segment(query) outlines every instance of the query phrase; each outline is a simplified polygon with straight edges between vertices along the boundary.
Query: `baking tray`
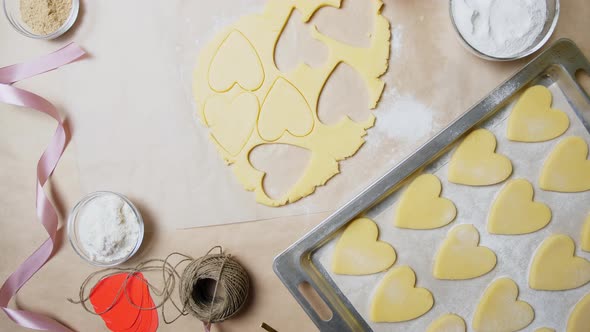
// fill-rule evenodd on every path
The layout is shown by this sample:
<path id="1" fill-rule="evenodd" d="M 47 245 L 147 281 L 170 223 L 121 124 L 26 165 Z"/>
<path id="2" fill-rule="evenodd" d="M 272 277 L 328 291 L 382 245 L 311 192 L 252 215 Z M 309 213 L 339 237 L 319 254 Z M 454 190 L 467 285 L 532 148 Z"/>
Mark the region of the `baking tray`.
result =
<path id="1" fill-rule="evenodd" d="M 325 268 L 337 237 L 347 223 L 361 216 L 366 216 L 376 220 L 380 230 L 380 239 L 393 245 L 398 253 L 398 259 L 393 267 L 407 264 L 422 252 L 404 256 L 398 246 L 405 239 L 390 240 L 397 233 L 422 231 L 397 229 L 392 225 L 390 216 L 400 190 L 409 180 L 423 171 L 435 173 L 444 168 L 454 144 L 475 127 L 483 127 L 493 131 L 501 129 L 517 96 L 528 86 L 539 84 L 551 87 L 554 97 L 554 104 L 561 102 L 561 107 L 566 108 L 572 124 L 564 136 L 542 144 L 541 149 L 549 150 L 565 136 L 581 135 L 590 144 L 590 98 L 576 82 L 576 73 L 581 70 L 590 73 L 590 64 L 575 44 L 569 39 L 561 39 L 527 65 L 404 160 L 385 174 L 303 237 L 275 258 L 273 268 L 280 279 L 321 331 L 423 331 L 425 326 L 444 312 L 462 312 L 469 327 L 472 315 L 464 312 L 476 302 L 487 285 L 494 279 L 505 274 L 501 271 L 494 273 L 498 267 L 488 274 L 475 279 L 464 293 L 474 295 L 460 299 L 461 304 L 451 303 L 448 311 L 441 302 L 440 294 L 434 291 L 435 305 L 426 315 L 408 323 L 372 323 L 365 319 L 372 291 L 381 280 L 383 273 L 367 276 L 335 276 Z M 550 204 L 554 214 L 550 225 L 556 224 L 556 230 L 547 227 L 536 235 L 534 241 L 518 241 L 524 244 L 515 249 L 532 252 L 544 237 L 556 231 L 570 234 L 579 246 L 579 240 L 572 226 L 559 221 L 564 218 L 560 213 L 566 210 Z M 530 328 L 548 324 L 563 331 L 567 317 L 559 310 L 542 317 L 543 309 L 530 304 L 539 312 Z M 311 286 L 331 311 L 331 317 L 322 319 L 299 289 L 304 284 Z M 548 301 L 549 294 L 533 295 L 526 282 L 527 269 L 521 276 L 511 276 L 519 286 L 522 300 L 535 296 L 535 301 Z M 562 306 L 573 306 L 590 288 L 590 284 L 574 290 L 562 292 L 561 298 L 568 299 Z M 448 226 L 434 232 L 438 238 L 434 246 L 438 246 L 450 228 L 462 222 L 456 221 L 463 218 L 463 222 L 476 223 L 467 215 L 461 215 L 461 206 L 457 205 L 459 213 L 457 219 Z M 536 177 L 527 179 L 535 186 L 535 200 L 552 200 L 551 194 L 538 189 Z M 477 225 L 481 238 L 481 245 L 491 247 L 484 220 Z M 455 201 L 445 176 L 439 176 L 443 184 L 443 196 Z M 424 282 L 432 278 L 417 270 L 417 286 L 429 288 Z M 411 233 L 404 233 L 406 244 L 416 246 L 418 238 Z M 511 156 L 502 150 L 504 135 L 495 132 L 498 143 L 498 152 Z M 499 190 L 505 182 L 494 186 L 484 187 L 488 196 Z M 590 199 L 590 193 L 584 193 L 576 199 L 587 206 Z M 498 256 L 499 266 L 505 253 L 492 248 Z M 529 165 L 516 165 L 514 169 L 526 170 Z M 434 252 L 429 257 L 424 258 L 430 265 Z M 589 211 L 579 211 L 577 219 Z M 515 237 L 505 237 L 501 242 L 509 241 Z M 542 160 L 536 159 L 529 162 L 540 164 Z M 576 255 L 585 256 L 578 248 Z"/>

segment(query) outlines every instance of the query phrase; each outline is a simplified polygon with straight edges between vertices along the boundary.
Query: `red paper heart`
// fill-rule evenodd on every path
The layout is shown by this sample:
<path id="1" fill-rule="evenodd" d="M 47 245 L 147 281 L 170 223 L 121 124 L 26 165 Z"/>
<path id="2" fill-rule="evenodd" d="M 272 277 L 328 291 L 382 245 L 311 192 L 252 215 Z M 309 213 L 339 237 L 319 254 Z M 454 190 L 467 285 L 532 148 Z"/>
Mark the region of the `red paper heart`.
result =
<path id="1" fill-rule="evenodd" d="M 159 324 L 158 311 L 155 309 L 152 310 L 144 311 L 146 317 L 147 315 L 151 316 L 150 323 L 151 323 L 149 327 L 145 330 L 139 330 L 137 331 L 155 332 L 157 331 Z M 148 307 L 154 307 L 155 305 L 152 298 L 149 293 L 149 289 L 148 292 L 148 298 L 149 302 Z"/>
<path id="2" fill-rule="evenodd" d="M 145 310 L 140 310 L 138 317 L 135 322 L 131 327 L 127 329 L 119 330 L 116 332 L 135 332 L 145 330 L 145 328 L 151 324 L 150 317 L 146 317 Z M 143 308 L 148 307 L 149 303 L 149 290 L 144 278 L 140 278 L 140 273 L 136 274 L 138 281 L 141 281 L 142 285 L 141 290 L 142 288 L 142 298 L 141 307 Z"/>
<path id="3" fill-rule="evenodd" d="M 101 315 L 107 327 L 112 331 L 117 331 L 129 329 L 135 324 L 140 315 L 140 309 L 129 303 L 124 291 L 119 292 L 122 285 L 127 281 L 126 290 L 129 297 L 134 304 L 138 306 L 143 306 L 144 286 L 143 276 L 140 272 L 128 278 L 129 273 L 121 273 L 103 279 L 91 290 L 90 299 L 95 311 L 99 313 L 103 312 L 114 303 L 112 302 L 116 299 L 115 303 L 111 309 Z"/>
<path id="4" fill-rule="evenodd" d="M 116 331 L 117 332 L 155 332 L 158 327 L 158 314 L 156 308 L 151 310 L 140 310 L 139 315 L 136 321 L 130 328 Z M 141 308 L 153 308 L 155 305 L 149 291 L 147 280 L 145 280 L 141 274 L 136 274 L 138 280 L 141 280 L 142 284 L 142 299 Z"/>

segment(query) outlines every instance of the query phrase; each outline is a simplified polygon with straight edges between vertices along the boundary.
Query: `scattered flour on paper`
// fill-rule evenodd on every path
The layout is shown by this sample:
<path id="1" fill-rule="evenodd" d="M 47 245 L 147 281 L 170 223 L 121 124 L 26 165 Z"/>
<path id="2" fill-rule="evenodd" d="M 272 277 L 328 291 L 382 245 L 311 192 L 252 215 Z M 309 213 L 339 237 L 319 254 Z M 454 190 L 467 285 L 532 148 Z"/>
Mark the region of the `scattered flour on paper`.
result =
<path id="1" fill-rule="evenodd" d="M 392 94 L 393 101 L 390 106 L 381 108 L 374 113 L 376 117 L 375 131 L 379 134 L 387 139 L 395 140 L 410 141 L 422 139 L 431 133 L 433 126 L 433 120 L 434 110 L 430 107 L 420 102 L 410 95 L 405 95 L 401 96 L 394 92 L 390 92 L 387 97 Z"/>
<path id="2" fill-rule="evenodd" d="M 403 36 L 404 28 L 403 26 L 398 24 L 392 28 L 391 52 L 391 57 L 394 58 L 399 58 L 401 54 L 402 45 L 403 41 Z"/>

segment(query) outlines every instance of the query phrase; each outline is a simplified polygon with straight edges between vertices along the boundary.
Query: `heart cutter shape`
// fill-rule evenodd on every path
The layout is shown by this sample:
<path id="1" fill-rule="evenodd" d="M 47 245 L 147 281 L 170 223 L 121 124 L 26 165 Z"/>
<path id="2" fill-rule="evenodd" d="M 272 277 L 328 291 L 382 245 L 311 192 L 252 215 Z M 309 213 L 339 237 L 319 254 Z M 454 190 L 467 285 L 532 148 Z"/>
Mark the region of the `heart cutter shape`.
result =
<path id="1" fill-rule="evenodd" d="M 541 188 L 545 190 L 560 192 L 580 192 L 590 190 L 590 160 L 587 160 L 588 152 L 588 144 L 580 137 L 574 136 L 563 139 L 559 142 L 550 154 L 543 166 L 539 182 Z"/>
<path id="2" fill-rule="evenodd" d="M 259 56 L 251 42 L 239 31 L 233 29 L 221 44 L 212 59 L 209 67 L 208 76 L 209 85 L 213 91 L 222 92 L 228 91 L 238 84 L 243 90 L 253 91 L 260 88 L 264 79 L 264 70 Z"/>
<path id="3" fill-rule="evenodd" d="M 466 324 L 462 317 L 455 314 L 444 314 L 431 323 L 428 327 L 427 332 L 466 332 L 467 330 Z"/>
<path id="4" fill-rule="evenodd" d="M 507 138 L 513 141 L 530 142 L 539 142 L 553 139 L 563 134 L 569 128 L 569 118 L 565 113 L 559 110 L 551 109 L 552 97 L 551 91 L 547 88 L 543 86 L 537 85 L 527 89 L 520 98 L 514 107 L 509 117 L 506 134 Z"/>
<path id="5" fill-rule="evenodd" d="M 569 317 L 567 323 L 567 332 L 587 332 L 590 325 L 590 315 L 587 314 L 590 312 L 590 294 L 587 294 L 576 304 Z"/>
<path id="6" fill-rule="evenodd" d="M 543 228 L 550 222 L 552 215 L 551 210 L 546 204 L 533 201 L 534 195 L 533 187 L 531 183 L 524 179 L 515 179 L 510 181 L 503 187 L 492 205 L 488 219 L 487 229 L 489 233 L 494 234 L 512 235 L 525 234 L 535 232 Z"/>
<path id="7" fill-rule="evenodd" d="M 511 278 L 501 278 L 494 281 L 487 287 L 478 304 L 475 311 L 472 324 L 474 330 L 478 332 L 502 332 L 517 331 L 522 329 L 529 325 L 534 319 L 534 312 L 532 307 L 526 302 L 518 300 L 518 286 Z"/>
<path id="8" fill-rule="evenodd" d="M 440 181 L 435 175 L 429 174 L 423 174 L 414 179 L 402 195 L 399 201 L 395 214 L 394 225 L 400 228 L 417 229 L 432 229 L 441 227 L 447 225 L 455 219 L 457 211 L 453 202 L 448 199 L 439 197 L 442 190 L 442 186 Z M 425 209 L 426 205 L 429 208 Z"/>
<path id="9" fill-rule="evenodd" d="M 433 274 L 437 279 L 456 280 L 461 280 L 475 278 L 483 275 L 493 270 L 496 264 L 496 254 L 490 249 L 479 245 L 480 236 L 477 230 L 473 225 L 467 224 L 457 226 L 450 230 L 446 238 L 440 248 L 435 258 Z"/>
<path id="10" fill-rule="evenodd" d="M 280 76 L 274 83 L 264 100 L 261 109 L 258 121 L 258 130 L 262 138 L 267 141 L 274 141 L 280 138 L 286 132 L 299 137 L 309 134 L 313 130 L 314 120 L 310 108 L 306 100 L 299 90 L 291 83 Z"/>
<path id="11" fill-rule="evenodd" d="M 396 259 L 396 253 L 392 246 L 385 242 L 378 241 L 378 228 L 375 222 L 367 218 L 359 218 L 348 225 L 338 241 L 335 248 L 332 260 L 332 271 L 337 274 L 356 275 L 362 275 L 371 274 L 383 271 L 393 265 Z"/>
<path id="12" fill-rule="evenodd" d="M 431 309 L 434 303 L 434 300 L 431 292 L 424 288 L 415 288 L 416 278 L 414 271 L 407 265 L 391 269 L 384 277 L 378 286 L 371 304 L 370 315 L 370 319 L 375 322 L 401 322 L 414 319 L 423 315 Z"/>
<path id="13" fill-rule="evenodd" d="M 510 160 L 506 157 L 500 154 L 495 153 L 496 145 L 496 139 L 493 133 L 485 129 L 478 129 L 469 134 L 461 143 L 452 156 L 449 164 L 448 177 L 449 181 L 454 183 L 475 186 L 492 185 L 503 181 L 511 175 L 512 171 L 512 165 Z"/>
<path id="14" fill-rule="evenodd" d="M 230 100 L 226 97 L 222 95 L 214 95 L 206 102 L 204 113 L 206 123 L 210 128 L 211 138 L 223 149 L 232 156 L 238 155 L 243 149 L 254 130 L 259 109 L 258 101 L 255 95 L 250 93 L 243 93 Z"/>
<path id="15" fill-rule="evenodd" d="M 546 238 L 541 244 L 534 255 L 529 273 L 529 285 L 532 289 L 543 290 L 564 290 L 573 289 L 582 286 L 590 281 L 590 262 L 583 258 L 575 256 L 575 244 L 572 238 L 566 235 L 558 234 Z"/>

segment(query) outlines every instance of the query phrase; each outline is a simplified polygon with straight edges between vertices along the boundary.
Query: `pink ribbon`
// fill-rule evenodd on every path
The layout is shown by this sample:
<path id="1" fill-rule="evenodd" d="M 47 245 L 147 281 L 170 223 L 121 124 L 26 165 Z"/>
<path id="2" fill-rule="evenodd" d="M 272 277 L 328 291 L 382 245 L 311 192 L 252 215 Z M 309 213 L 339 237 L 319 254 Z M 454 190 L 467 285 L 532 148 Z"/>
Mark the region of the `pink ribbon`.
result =
<path id="1" fill-rule="evenodd" d="M 50 237 L 10 275 L 0 289 L 0 308 L 16 323 L 21 326 L 32 329 L 71 332 L 69 328 L 49 317 L 33 312 L 8 308 L 9 303 L 23 285 L 50 259 L 55 248 L 55 240 L 58 229 L 58 219 L 56 210 L 45 194 L 43 187 L 53 172 L 69 140 L 65 132 L 63 122 L 55 106 L 45 99 L 33 93 L 14 87 L 12 83 L 52 70 L 69 63 L 83 56 L 85 52 L 73 42 L 61 49 L 29 62 L 0 68 L 0 102 L 33 109 L 49 115 L 58 122 L 57 128 L 48 146 L 41 156 L 37 166 L 36 208 L 37 216 Z"/>

